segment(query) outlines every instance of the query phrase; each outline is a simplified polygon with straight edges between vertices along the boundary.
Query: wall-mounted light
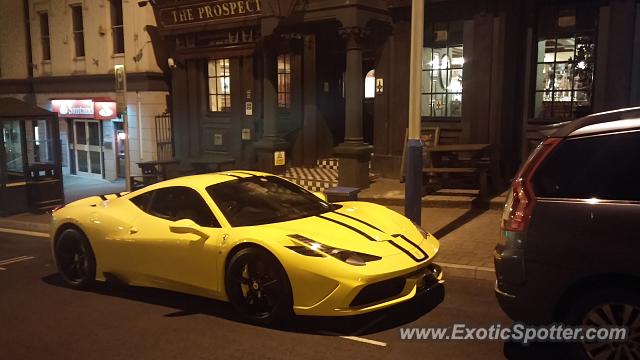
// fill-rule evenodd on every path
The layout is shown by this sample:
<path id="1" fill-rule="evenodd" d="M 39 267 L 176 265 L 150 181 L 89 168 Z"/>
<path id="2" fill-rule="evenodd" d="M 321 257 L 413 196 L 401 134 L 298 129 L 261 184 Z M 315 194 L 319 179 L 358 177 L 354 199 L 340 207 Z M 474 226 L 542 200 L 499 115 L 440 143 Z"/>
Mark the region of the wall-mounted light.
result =
<path id="1" fill-rule="evenodd" d="M 171 57 L 170 56 L 167 60 L 167 63 L 170 69 L 175 69 L 177 66 L 175 60 Z"/>

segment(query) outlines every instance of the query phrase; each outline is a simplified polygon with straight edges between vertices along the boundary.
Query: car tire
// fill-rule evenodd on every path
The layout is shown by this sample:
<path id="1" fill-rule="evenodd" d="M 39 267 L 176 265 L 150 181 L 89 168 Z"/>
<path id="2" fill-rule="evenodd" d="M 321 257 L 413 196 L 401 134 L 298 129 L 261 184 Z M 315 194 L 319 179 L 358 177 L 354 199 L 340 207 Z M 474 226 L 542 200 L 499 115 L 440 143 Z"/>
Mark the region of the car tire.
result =
<path id="1" fill-rule="evenodd" d="M 640 293 L 620 287 L 613 288 L 609 287 L 581 293 L 570 303 L 564 320 L 569 325 L 577 326 L 626 327 L 628 332 L 625 342 L 593 342 L 581 341 L 569 343 L 569 350 L 572 358 L 581 359 L 605 359 L 609 358 L 634 359 L 640 359 L 640 311 Z M 621 358 L 615 355 L 621 353 Z"/>
<path id="2" fill-rule="evenodd" d="M 262 325 L 273 325 L 281 323 L 292 315 L 292 290 L 286 272 L 278 260 L 270 253 L 262 248 L 254 247 L 249 247 L 240 250 L 231 258 L 226 269 L 225 286 L 227 294 L 232 305 L 244 318 L 250 322 Z"/>
<path id="3" fill-rule="evenodd" d="M 63 231 L 56 240 L 54 250 L 55 258 L 58 271 L 67 286 L 74 288 L 81 288 L 85 289 L 91 286 L 95 282 L 96 270 L 96 262 L 94 253 L 89 242 L 86 237 L 81 231 L 71 228 Z"/>

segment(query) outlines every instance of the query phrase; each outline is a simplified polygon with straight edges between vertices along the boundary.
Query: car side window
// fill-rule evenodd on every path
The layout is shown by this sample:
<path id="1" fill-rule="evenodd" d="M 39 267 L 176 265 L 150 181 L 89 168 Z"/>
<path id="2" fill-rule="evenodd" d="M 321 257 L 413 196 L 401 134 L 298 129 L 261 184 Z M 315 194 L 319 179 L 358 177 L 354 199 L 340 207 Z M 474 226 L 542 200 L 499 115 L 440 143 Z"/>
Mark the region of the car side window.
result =
<path id="1" fill-rule="evenodd" d="M 534 191 L 539 197 L 588 199 L 640 201 L 640 165 L 640 131 L 568 139 L 563 142 L 543 163 L 532 179 Z"/>
<path id="2" fill-rule="evenodd" d="M 175 186 L 155 190 L 151 192 L 152 196 L 145 209 L 142 209 L 151 215 L 172 221 L 184 219 L 190 219 L 200 226 L 221 228 L 219 223 L 204 200 L 197 191 L 191 188 L 182 186 Z"/>
<path id="3" fill-rule="evenodd" d="M 146 211 L 148 205 L 152 195 L 153 191 L 151 191 L 139 195 L 132 198 L 129 200 L 133 203 L 139 208 L 144 211 Z"/>

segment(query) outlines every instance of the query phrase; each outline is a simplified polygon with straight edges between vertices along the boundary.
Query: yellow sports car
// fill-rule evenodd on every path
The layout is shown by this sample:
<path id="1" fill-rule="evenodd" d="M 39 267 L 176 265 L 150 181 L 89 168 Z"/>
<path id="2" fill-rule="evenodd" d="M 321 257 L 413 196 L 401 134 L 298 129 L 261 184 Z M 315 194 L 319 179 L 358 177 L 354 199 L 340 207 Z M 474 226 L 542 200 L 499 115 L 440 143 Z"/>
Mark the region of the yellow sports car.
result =
<path id="1" fill-rule="evenodd" d="M 293 312 L 300 315 L 354 315 L 387 307 L 410 299 L 421 293 L 435 294 L 442 301 L 442 274 L 439 267 L 432 262 L 438 251 L 439 241 L 403 216 L 383 206 L 364 202 L 329 203 L 318 194 L 312 193 L 280 177 L 255 171 L 231 171 L 183 177 L 161 182 L 133 192 L 91 197 L 73 202 L 54 212 L 50 230 L 53 254 L 61 277 L 72 287 L 87 287 L 96 280 L 114 280 L 128 284 L 161 288 L 228 301 L 246 318 L 257 323 L 268 323 L 285 318 Z"/>

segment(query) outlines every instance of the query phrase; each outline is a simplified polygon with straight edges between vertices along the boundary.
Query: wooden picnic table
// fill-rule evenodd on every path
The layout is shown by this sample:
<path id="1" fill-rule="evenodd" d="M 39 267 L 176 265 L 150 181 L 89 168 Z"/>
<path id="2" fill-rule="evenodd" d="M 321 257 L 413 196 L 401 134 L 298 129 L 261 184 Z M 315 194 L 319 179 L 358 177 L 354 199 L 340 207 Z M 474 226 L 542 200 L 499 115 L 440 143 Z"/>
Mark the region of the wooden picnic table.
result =
<path id="1" fill-rule="evenodd" d="M 464 174 L 477 176 L 480 189 L 480 196 L 483 197 L 487 194 L 487 185 L 486 178 L 487 172 L 491 177 L 492 186 L 497 190 L 502 185 L 502 180 L 500 175 L 498 147 L 494 144 L 451 144 L 449 145 L 441 145 L 428 148 L 430 164 L 425 164 L 423 171 L 428 177 L 433 175 Z"/>
<path id="2" fill-rule="evenodd" d="M 154 160 L 139 162 L 137 164 L 142 171 L 142 175 L 158 175 L 163 180 L 168 179 L 167 173 L 167 169 L 168 165 L 172 165 L 180 163 L 179 161 L 174 159 L 168 160 Z"/>

